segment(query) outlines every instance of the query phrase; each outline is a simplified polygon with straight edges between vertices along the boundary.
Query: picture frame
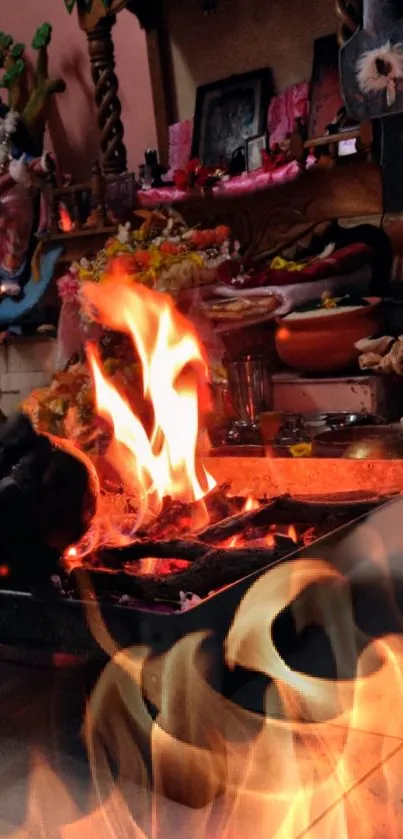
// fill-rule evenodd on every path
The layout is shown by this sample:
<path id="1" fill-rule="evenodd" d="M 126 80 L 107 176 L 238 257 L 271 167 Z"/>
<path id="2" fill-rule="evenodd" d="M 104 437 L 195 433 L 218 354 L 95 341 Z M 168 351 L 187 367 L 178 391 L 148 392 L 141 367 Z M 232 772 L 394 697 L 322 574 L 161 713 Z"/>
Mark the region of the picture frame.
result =
<path id="1" fill-rule="evenodd" d="M 267 151 L 268 145 L 267 131 L 247 139 L 245 145 L 246 167 L 248 172 L 256 171 L 262 167 L 262 151 Z"/>
<path id="2" fill-rule="evenodd" d="M 192 146 L 192 157 L 200 159 L 207 166 L 229 165 L 234 155 L 240 148 L 244 148 L 247 140 L 262 134 L 266 130 L 269 103 L 274 92 L 272 72 L 268 67 L 234 76 L 198 87 L 196 96 L 193 139 Z"/>

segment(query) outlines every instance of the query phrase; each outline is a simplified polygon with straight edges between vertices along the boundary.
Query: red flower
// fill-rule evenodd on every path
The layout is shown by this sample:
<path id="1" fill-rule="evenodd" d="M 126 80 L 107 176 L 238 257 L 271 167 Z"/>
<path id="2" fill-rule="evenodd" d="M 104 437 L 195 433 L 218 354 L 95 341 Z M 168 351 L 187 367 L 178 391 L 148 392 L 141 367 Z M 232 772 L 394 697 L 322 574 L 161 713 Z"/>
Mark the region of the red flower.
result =
<path id="1" fill-rule="evenodd" d="M 210 177 L 210 173 L 207 167 L 204 167 L 198 159 L 192 159 L 183 170 L 177 170 L 174 174 L 174 180 L 175 184 L 179 189 L 184 190 L 195 187 L 203 188 L 207 183 Z"/>
<path id="2" fill-rule="evenodd" d="M 209 179 L 210 175 L 210 174 L 207 168 L 201 165 L 200 165 L 195 174 L 196 176 L 196 184 L 201 187 L 205 186 Z"/>
<path id="3" fill-rule="evenodd" d="M 262 150 L 261 153 L 262 161 L 262 165 L 264 172 L 269 172 L 273 171 L 276 167 L 275 160 L 272 159 L 271 154 L 266 151 L 267 150 Z"/>
<path id="4" fill-rule="evenodd" d="M 186 190 L 189 185 L 189 176 L 185 170 L 177 170 L 174 174 L 174 182 L 177 188 L 181 190 Z"/>
<path id="5" fill-rule="evenodd" d="M 189 175 L 193 174 L 197 174 L 197 173 L 201 166 L 201 163 L 199 159 L 193 159 L 191 160 L 190 160 L 186 167 L 186 170 Z"/>

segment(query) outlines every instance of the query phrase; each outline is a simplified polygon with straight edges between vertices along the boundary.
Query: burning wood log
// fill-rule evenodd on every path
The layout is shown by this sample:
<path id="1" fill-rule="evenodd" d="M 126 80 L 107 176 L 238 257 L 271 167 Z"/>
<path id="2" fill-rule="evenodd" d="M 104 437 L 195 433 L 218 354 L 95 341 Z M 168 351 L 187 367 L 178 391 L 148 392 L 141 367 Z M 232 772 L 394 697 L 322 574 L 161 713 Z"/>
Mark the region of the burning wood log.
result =
<path id="1" fill-rule="evenodd" d="M 223 543 L 230 538 L 251 528 L 269 527 L 273 525 L 301 525 L 318 526 L 331 517 L 342 520 L 347 514 L 355 518 L 367 513 L 379 504 L 380 499 L 371 498 L 363 499 L 361 494 L 352 492 L 347 499 L 345 494 L 341 497 L 334 496 L 327 498 L 298 499 L 286 495 L 278 497 L 253 510 L 233 515 L 217 523 L 210 526 L 198 533 L 198 539 L 211 545 Z"/>
<path id="2" fill-rule="evenodd" d="M 208 551 L 194 561 L 187 569 L 167 575 L 148 575 L 102 570 L 86 567 L 78 567 L 73 569 L 69 577 L 69 588 L 81 597 L 86 594 L 106 595 L 126 595 L 151 603 L 157 600 L 179 601 L 181 592 L 189 591 L 202 597 L 206 596 L 212 591 L 223 587 L 255 571 L 262 569 L 292 553 L 293 545 L 289 540 L 287 547 L 268 549 L 247 548 L 226 550 L 214 550 Z"/>
<path id="3" fill-rule="evenodd" d="M 156 519 L 143 535 L 147 538 L 154 539 L 160 539 L 175 538 L 178 533 L 192 532 L 194 518 L 197 513 L 197 506 L 193 504 L 187 504 L 180 501 L 174 501 L 167 495 L 163 502 L 162 510 Z M 215 523 L 234 515 L 238 515 L 239 506 L 244 504 L 244 500 L 228 495 L 229 486 L 224 484 L 216 487 L 204 497 L 204 504 L 211 522 Z"/>
<path id="4" fill-rule="evenodd" d="M 186 539 L 162 540 L 156 539 L 142 539 L 120 548 L 107 548 L 97 553 L 93 560 L 95 566 L 115 570 L 122 569 L 124 565 L 152 557 L 156 559 L 182 559 L 189 562 L 196 561 L 205 555 L 209 549 L 206 544 L 190 538 Z"/>

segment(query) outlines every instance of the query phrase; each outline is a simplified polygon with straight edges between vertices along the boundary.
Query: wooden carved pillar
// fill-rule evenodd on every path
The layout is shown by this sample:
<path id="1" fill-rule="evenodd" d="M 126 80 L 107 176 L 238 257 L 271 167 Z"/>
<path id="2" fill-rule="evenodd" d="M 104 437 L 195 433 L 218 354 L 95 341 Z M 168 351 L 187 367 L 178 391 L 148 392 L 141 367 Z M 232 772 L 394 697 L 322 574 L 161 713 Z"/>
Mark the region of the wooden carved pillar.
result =
<path id="1" fill-rule="evenodd" d="M 127 170 L 127 159 L 126 150 L 123 140 L 124 130 L 121 118 L 121 106 L 118 94 L 118 82 L 115 72 L 114 47 L 111 32 L 116 19 L 114 15 L 107 15 L 99 20 L 95 27 L 87 32 L 88 43 L 92 77 L 95 85 L 95 99 L 98 117 L 98 125 L 100 132 L 101 158 L 100 162 L 103 174 L 121 174 Z"/>

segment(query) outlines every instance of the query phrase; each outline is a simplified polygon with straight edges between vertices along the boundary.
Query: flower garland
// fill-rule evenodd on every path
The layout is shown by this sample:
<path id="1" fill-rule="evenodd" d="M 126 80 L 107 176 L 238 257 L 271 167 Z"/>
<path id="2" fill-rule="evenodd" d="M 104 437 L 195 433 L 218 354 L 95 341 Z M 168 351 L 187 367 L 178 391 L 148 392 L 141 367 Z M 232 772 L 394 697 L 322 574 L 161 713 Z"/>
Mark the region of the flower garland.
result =
<path id="1" fill-rule="evenodd" d="M 125 276 L 131 280 L 157 290 L 169 293 L 175 296 L 184 290 L 213 282 L 218 265 L 230 258 L 230 229 L 223 224 L 211 230 L 189 229 L 181 217 L 171 211 L 164 212 L 141 211 L 137 214 L 144 220 L 141 227 L 133 232 L 129 224 L 119 227 L 117 235 L 109 239 L 93 260 L 83 259 L 72 263 L 67 273 L 58 282 L 58 290 L 63 303 L 80 303 L 80 290 L 83 282 L 103 282 L 112 275 Z"/>

